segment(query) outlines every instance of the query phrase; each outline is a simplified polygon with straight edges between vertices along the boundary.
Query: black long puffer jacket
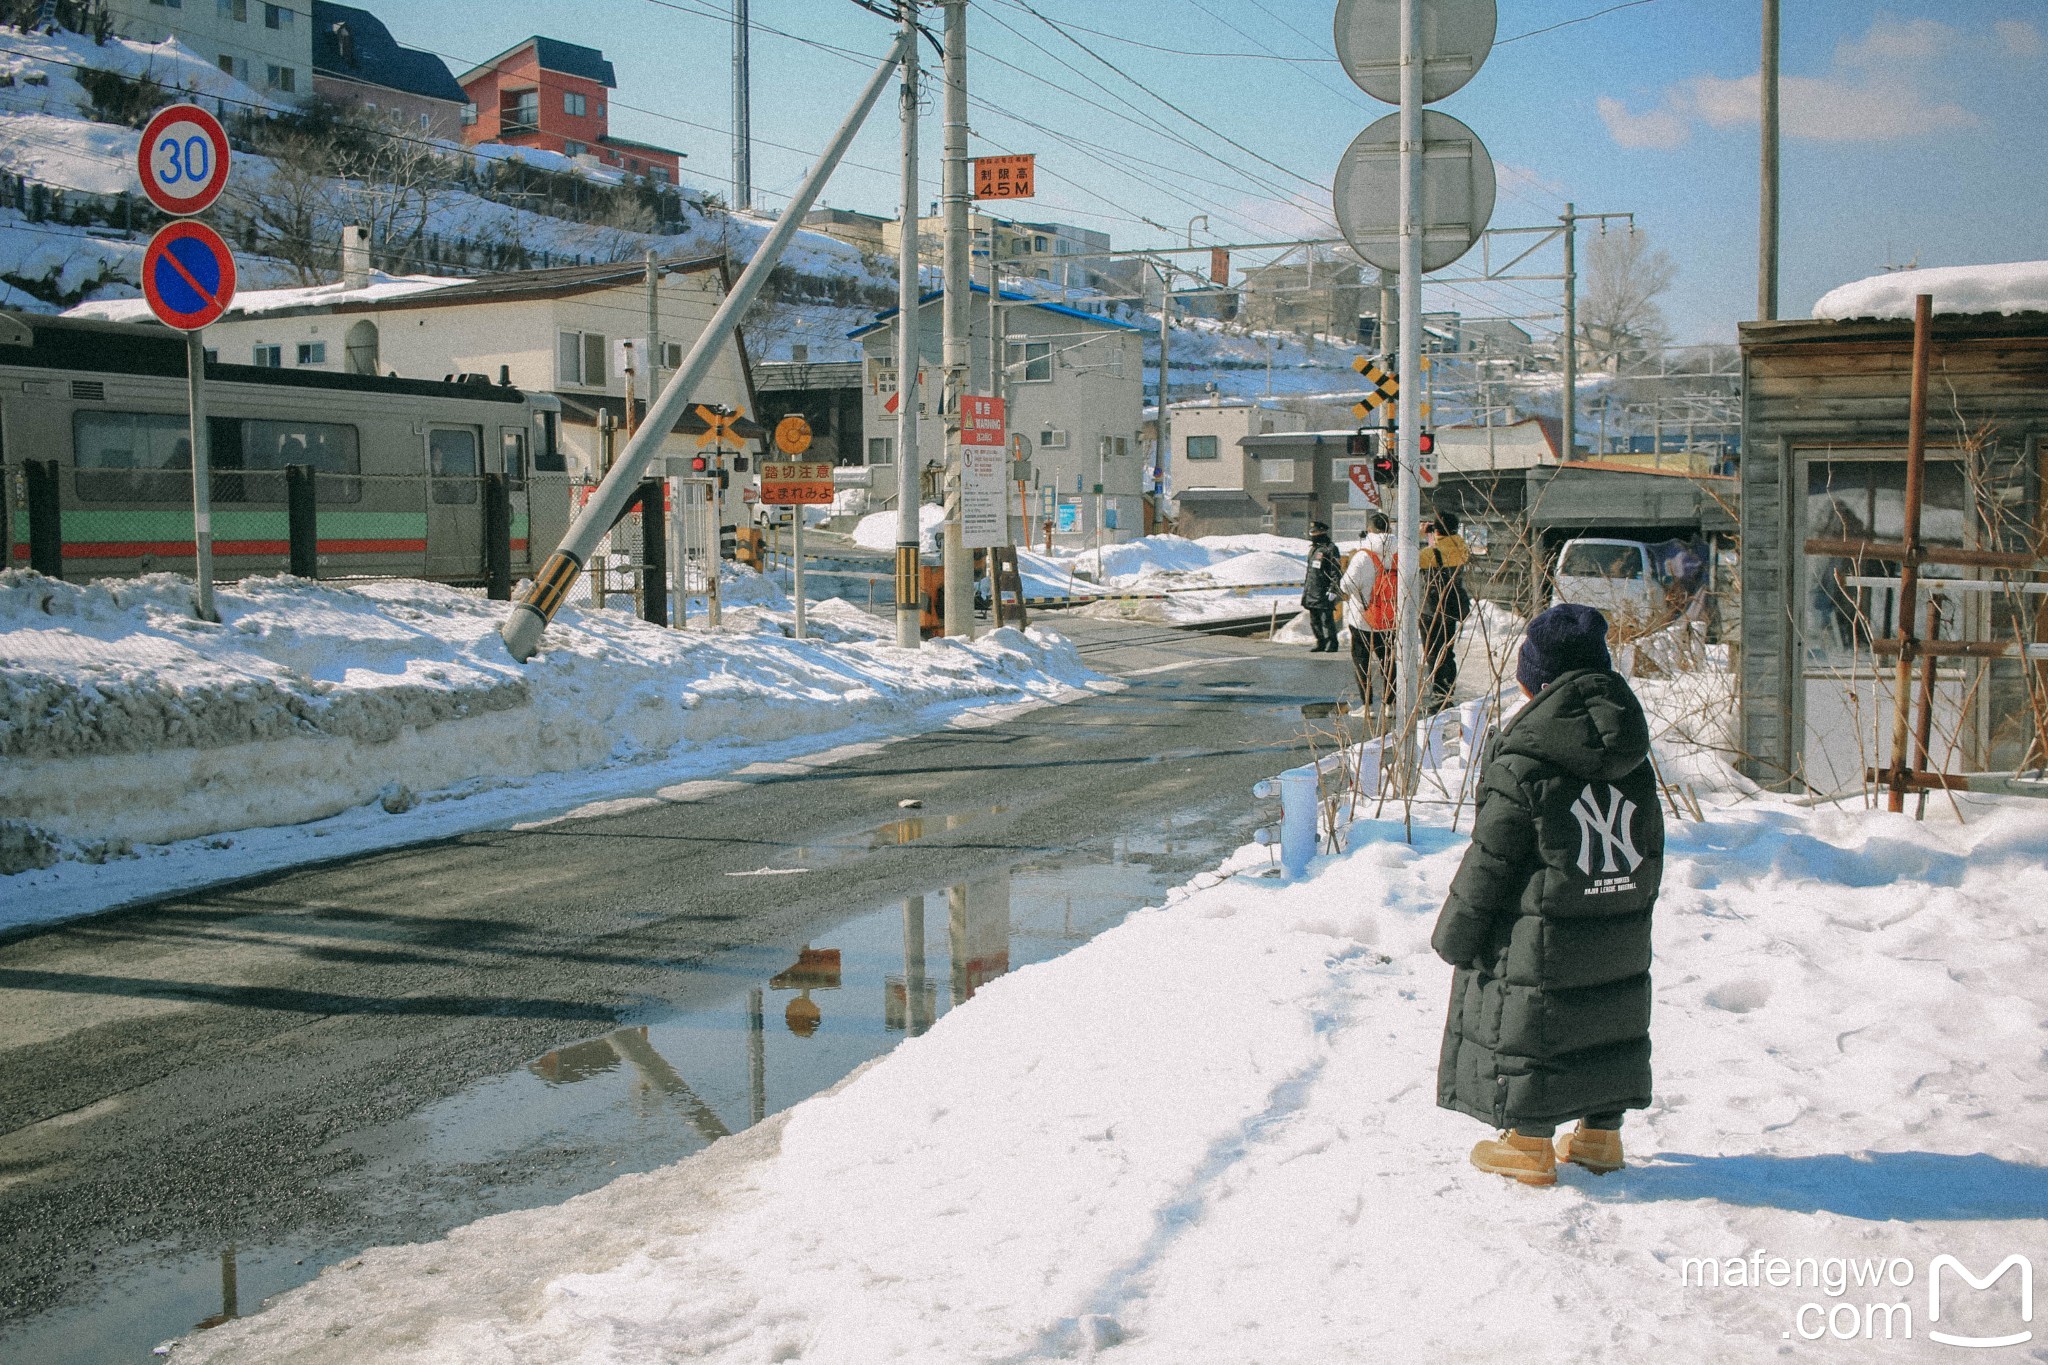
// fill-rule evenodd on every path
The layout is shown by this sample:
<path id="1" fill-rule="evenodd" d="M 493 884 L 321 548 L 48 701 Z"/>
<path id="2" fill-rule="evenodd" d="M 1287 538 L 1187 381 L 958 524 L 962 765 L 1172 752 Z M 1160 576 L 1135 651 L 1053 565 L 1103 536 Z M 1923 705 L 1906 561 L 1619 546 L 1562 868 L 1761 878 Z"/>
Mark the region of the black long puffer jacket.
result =
<path id="1" fill-rule="evenodd" d="M 1504 1128 L 1566 1121 L 1650 1104 L 1651 918 L 1661 876 L 1665 840 L 1646 717 L 1624 678 L 1608 670 L 1577 670 L 1550 682 L 1496 737 L 1484 761 L 1473 836 L 1432 936 L 1435 951 L 1456 969 L 1439 1070 L 1439 1104 Z"/>

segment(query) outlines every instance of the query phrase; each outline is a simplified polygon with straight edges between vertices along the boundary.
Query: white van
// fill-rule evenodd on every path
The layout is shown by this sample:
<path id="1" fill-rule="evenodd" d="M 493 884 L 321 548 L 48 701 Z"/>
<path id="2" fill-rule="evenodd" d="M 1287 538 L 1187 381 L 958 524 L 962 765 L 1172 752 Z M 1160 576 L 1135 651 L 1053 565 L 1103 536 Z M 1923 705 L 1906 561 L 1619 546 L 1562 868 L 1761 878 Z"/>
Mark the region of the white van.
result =
<path id="1" fill-rule="evenodd" d="M 1555 568 L 1555 601 L 1590 605 L 1606 614 L 1619 635 L 1632 636 L 1661 625 L 1670 614 L 1665 586 L 1656 569 L 1649 546 L 1639 541 L 1583 537 L 1564 543 Z"/>

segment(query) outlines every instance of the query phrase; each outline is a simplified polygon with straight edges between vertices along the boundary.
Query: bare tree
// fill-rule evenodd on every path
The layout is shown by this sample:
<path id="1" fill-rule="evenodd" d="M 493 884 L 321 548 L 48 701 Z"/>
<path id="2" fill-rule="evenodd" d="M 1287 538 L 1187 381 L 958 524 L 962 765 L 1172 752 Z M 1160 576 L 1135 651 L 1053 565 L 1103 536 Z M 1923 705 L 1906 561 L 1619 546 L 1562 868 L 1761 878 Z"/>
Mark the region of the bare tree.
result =
<path id="1" fill-rule="evenodd" d="M 1618 374 L 1667 345 L 1670 335 L 1658 299 L 1672 284 L 1678 271 L 1667 253 L 1650 248 L 1646 233 L 1633 229 L 1626 232 L 1601 233 L 1590 244 L 1587 289 L 1579 310 L 1580 344 L 1593 364 Z"/>

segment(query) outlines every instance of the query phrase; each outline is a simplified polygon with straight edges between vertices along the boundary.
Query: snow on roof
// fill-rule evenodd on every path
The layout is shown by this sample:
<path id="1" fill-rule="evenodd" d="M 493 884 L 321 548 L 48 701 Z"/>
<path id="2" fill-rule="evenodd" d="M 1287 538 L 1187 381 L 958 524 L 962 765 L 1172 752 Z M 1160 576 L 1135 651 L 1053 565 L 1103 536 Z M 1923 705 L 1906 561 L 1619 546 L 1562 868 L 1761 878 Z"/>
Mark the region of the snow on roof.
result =
<path id="1" fill-rule="evenodd" d="M 1906 320 L 1912 318 L 1917 295 L 1932 294 L 1936 314 L 2013 314 L 2025 312 L 2048 312 L 2048 260 L 1995 264 L 1933 268 L 1890 272 L 1840 286 L 1824 295 L 1813 308 L 1813 318 L 1827 320 L 1865 318 Z"/>
<path id="2" fill-rule="evenodd" d="M 386 301 L 470 282 L 459 278 L 427 276 L 392 276 L 373 270 L 368 286 L 351 287 L 339 282 L 312 286 L 238 292 L 229 313 L 254 316 L 285 309 Z M 145 300 L 137 298 L 86 302 L 68 311 L 65 316 L 123 322 L 147 321 L 153 316 Z"/>
<path id="3" fill-rule="evenodd" d="M 1119 319 L 1086 311 L 1006 288 L 998 295 L 1003 302 L 1023 303 L 1049 312 L 1090 322 L 1109 328 L 1136 332 L 1146 330 Z M 891 308 L 874 315 L 870 323 L 849 333 L 849 339 L 861 339 L 887 325 L 900 309 Z M 943 297 L 943 288 L 924 292 L 919 305 L 927 305 Z M 969 286 L 972 293 L 987 294 L 987 285 L 976 284 Z"/>

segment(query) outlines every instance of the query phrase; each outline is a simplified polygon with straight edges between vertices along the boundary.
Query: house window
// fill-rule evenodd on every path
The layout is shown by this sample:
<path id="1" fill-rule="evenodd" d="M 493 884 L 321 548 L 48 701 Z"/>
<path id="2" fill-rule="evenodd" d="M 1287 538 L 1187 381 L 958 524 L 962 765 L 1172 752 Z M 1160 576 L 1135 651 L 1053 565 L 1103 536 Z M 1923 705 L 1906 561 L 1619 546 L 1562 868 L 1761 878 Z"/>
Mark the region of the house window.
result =
<path id="1" fill-rule="evenodd" d="M 182 0 L 149 0 L 154 5 L 169 8 L 182 8 Z"/>
<path id="2" fill-rule="evenodd" d="M 867 464 L 872 465 L 890 465 L 894 463 L 894 439 L 887 437 L 872 437 L 868 439 L 867 454 Z"/>
<path id="3" fill-rule="evenodd" d="M 681 343 L 663 342 L 663 366 L 668 369 L 673 370 L 681 367 L 684 356 L 684 349 Z"/>
<path id="4" fill-rule="evenodd" d="M 1028 383 L 1050 382 L 1053 376 L 1051 346 L 1050 342 L 1029 342 L 1009 345 L 1007 368 L 1014 382 Z"/>
<path id="5" fill-rule="evenodd" d="M 235 58 L 229 54 L 221 54 L 218 60 L 219 69 L 231 76 L 235 76 Z"/>
<path id="6" fill-rule="evenodd" d="M 558 333 L 558 379 L 560 383 L 601 388 L 609 383 L 609 349 L 606 337 L 602 334 L 565 331 Z"/>
<path id="7" fill-rule="evenodd" d="M 501 131 L 507 134 L 530 133 L 538 131 L 538 92 L 533 89 L 506 94 L 501 105 Z"/>
<path id="8" fill-rule="evenodd" d="M 663 167 L 654 167 L 651 174 L 658 185 L 668 185 L 670 177 L 668 170 Z"/>
<path id="9" fill-rule="evenodd" d="M 1213 435 L 1187 436 L 1185 443 L 1185 458 L 1191 461 L 1214 460 L 1219 459 L 1219 437 Z"/>
<path id="10" fill-rule="evenodd" d="M 593 112 L 593 116 L 602 119 L 605 114 L 605 109 L 601 100 L 595 106 Z"/>
<path id="11" fill-rule="evenodd" d="M 467 127 L 476 125 L 478 115 L 477 106 L 472 102 L 464 104 L 461 111 L 460 119 L 461 125 Z"/>
<path id="12" fill-rule="evenodd" d="M 252 349 L 252 365 L 261 368 L 281 368 L 282 362 L 281 357 L 282 353 L 281 346 L 273 344 L 257 344 Z"/>
<path id="13" fill-rule="evenodd" d="M 274 30 L 286 30 L 292 27 L 295 15 L 292 9 L 284 5 L 265 3 L 264 8 L 264 21 L 266 28 Z"/>
<path id="14" fill-rule="evenodd" d="M 576 117 L 585 117 L 587 112 L 587 98 L 585 94 L 567 91 L 564 95 L 564 112 L 568 115 Z"/>
<path id="15" fill-rule="evenodd" d="M 297 364 L 302 366 L 313 365 L 324 365 L 326 361 L 325 342 L 299 343 L 296 348 Z"/>
<path id="16" fill-rule="evenodd" d="M 248 0 L 219 0 L 218 11 L 220 19 L 246 23 L 248 17 Z"/>
<path id="17" fill-rule="evenodd" d="M 571 139 L 565 139 L 564 146 L 564 153 L 571 157 L 580 156 L 589 149 L 584 143 Z"/>
<path id="18" fill-rule="evenodd" d="M 418 115 L 418 123 L 420 128 L 423 132 L 431 130 L 431 115 L 424 112 Z"/>
<path id="19" fill-rule="evenodd" d="M 1068 433 L 1065 429 L 1044 428 L 1039 435 L 1039 446 L 1043 449 L 1065 449 L 1068 445 Z"/>
<path id="20" fill-rule="evenodd" d="M 1292 484 L 1295 479 L 1295 461 L 1291 459 L 1267 459 L 1261 461 L 1261 483 L 1266 484 Z"/>
<path id="21" fill-rule="evenodd" d="M 296 70 L 287 66 L 268 65 L 267 70 L 268 87 L 282 93 L 291 93 L 295 91 L 296 83 Z"/>

